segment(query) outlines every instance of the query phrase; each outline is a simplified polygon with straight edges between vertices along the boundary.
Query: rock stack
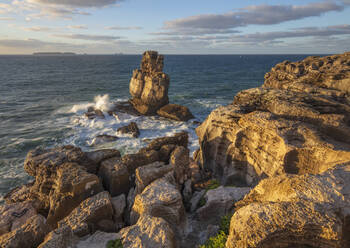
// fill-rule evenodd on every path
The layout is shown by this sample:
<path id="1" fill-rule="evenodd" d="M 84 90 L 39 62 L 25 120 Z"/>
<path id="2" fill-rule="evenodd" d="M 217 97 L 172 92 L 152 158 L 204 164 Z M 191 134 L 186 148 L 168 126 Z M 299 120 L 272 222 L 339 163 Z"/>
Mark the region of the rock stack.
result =
<path id="1" fill-rule="evenodd" d="M 186 121 L 194 117 L 193 116 L 187 107 L 174 104 L 169 104 L 168 91 L 170 80 L 169 76 L 163 72 L 163 63 L 164 59 L 163 55 L 158 55 L 157 51 L 146 51 L 143 55 L 141 65 L 141 69 L 137 69 L 133 71 L 133 75 L 130 82 L 130 93 L 132 97 L 130 101 L 134 108 L 142 115 L 153 115 L 157 114 L 164 117 L 181 121 Z"/>

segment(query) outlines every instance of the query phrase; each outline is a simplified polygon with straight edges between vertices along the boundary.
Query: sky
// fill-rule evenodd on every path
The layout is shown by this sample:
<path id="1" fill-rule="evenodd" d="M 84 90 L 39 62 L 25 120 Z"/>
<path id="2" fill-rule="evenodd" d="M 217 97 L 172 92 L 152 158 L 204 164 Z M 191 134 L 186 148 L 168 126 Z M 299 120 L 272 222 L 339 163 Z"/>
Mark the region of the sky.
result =
<path id="1" fill-rule="evenodd" d="M 164 54 L 311 54 L 342 53 L 350 50 L 350 0 L 282 0 L 278 1 L 246 0 L 145 0 L 0 0 L 0 54 L 30 54 L 34 52 L 69 52 L 93 54 L 112 54 L 116 53 L 139 54 L 146 50 L 156 50 Z"/>

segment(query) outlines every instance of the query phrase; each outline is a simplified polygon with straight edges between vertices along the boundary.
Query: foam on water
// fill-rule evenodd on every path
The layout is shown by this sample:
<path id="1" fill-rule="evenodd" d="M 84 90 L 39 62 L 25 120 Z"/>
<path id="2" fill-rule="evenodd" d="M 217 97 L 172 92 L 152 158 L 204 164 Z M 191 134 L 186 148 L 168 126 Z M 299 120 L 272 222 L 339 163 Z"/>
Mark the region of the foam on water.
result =
<path id="1" fill-rule="evenodd" d="M 198 125 L 193 123 L 193 121 L 184 122 L 180 122 L 154 116 L 135 116 L 124 113 L 118 113 L 117 116 L 110 116 L 106 112 L 112 105 L 109 99 L 108 95 L 95 97 L 95 103 L 84 103 L 73 106 L 69 111 L 75 113 L 70 120 L 74 130 L 73 135 L 67 138 L 64 143 L 71 144 L 82 147 L 85 150 L 93 150 L 105 148 L 112 148 L 119 149 L 123 155 L 125 154 L 137 152 L 142 147 L 146 146 L 148 141 L 155 138 L 173 135 L 178 132 L 185 131 L 189 133 L 189 148 L 192 154 L 199 147 L 197 137 L 195 133 L 195 129 Z M 140 130 L 140 135 L 138 138 L 134 138 L 127 134 L 121 134 L 117 132 L 118 128 L 129 124 L 131 122 L 136 122 Z M 97 118 L 90 120 L 82 114 L 91 106 L 98 108 L 98 106 L 102 108 L 106 118 L 105 119 Z M 95 137 L 102 134 L 117 136 L 119 139 L 115 141 L 101 144 L 94 144 Z"/>

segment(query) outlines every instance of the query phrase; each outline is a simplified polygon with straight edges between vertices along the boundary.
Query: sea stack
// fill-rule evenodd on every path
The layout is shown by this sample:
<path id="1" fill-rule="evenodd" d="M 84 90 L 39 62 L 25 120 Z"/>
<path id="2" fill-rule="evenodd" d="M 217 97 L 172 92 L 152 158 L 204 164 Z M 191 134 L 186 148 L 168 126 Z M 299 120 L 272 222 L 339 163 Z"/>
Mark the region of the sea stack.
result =
<path id="1" fill-rule="evenodd" d="M 132 97 L 130 101 L 136 111 L 143 115 L 158 115 L 163 117 L 180 121 L 187 121 L 194 117 L 187 107 L 175 104 L 169 104 L 168 91 L 170 80 L 169 76 L 163 72 L 164 60 L 164 56 L 155 51 L 145 51 L 141 63 L 141 69 L 136 69 L 133 71 L 133 75 L 130 82 L 130 93 Z"/>
<path id="2" fill-rule="evenodd" d="M 133 71 L 133 75 L 130 82 L 130 93 L 132 97 L 130 101 L 134 107 L 140 114 L 147 115 L 152 115 L 156 114 L 157 110 L 169 103 L 168 95 L 168 91 L 170 80 L 169 76 L 163 72 L 163 62 L 164 58 L 163 55 L 158 55 L 158 52 L 154 51 L 146 51 L 143 55 L 141 65 L 141 69 L 136 69 Z"/>

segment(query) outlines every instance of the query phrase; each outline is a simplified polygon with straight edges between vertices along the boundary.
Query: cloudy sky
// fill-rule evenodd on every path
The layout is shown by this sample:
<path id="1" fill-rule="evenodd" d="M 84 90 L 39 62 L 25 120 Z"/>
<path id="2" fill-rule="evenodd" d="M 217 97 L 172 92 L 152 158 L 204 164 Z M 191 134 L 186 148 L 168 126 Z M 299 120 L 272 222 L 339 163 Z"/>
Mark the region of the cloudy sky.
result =
<path id="1" fill-rule="evenodd" d="M 0 54 L 30 54 L 34 52 L 47 52 L 52 51 L 97 54 L 129 53 L 137 54 L 150 49 L 154 49 L 166 54 L 252 54 L 291 53 L 339 53 L 350 50 L 350 0 L 264 0 L 214 0 L 51 0 L 0 0 Z"/>

